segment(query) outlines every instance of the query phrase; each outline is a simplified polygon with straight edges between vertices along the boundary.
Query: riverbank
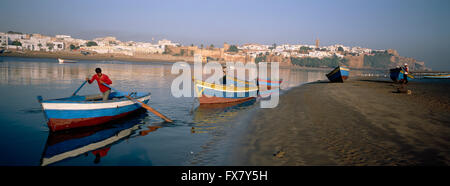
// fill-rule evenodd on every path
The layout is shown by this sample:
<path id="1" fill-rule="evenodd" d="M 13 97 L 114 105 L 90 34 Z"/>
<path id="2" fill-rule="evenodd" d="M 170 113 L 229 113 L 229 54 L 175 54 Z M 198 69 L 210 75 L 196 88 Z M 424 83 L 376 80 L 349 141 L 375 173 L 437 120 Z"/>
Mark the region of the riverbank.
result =
<path id="1" fill-rule="evenodd" d="M 55 59 L 60 58 L 74 60 L 96 60 L 100 61 L 104 60 L 107 61 L 116 60 L 120 61 L 143 62 L 178 62 L 180 61 L 193 62 L 193 57 L 177 56 L 158 54 L 139 55 L 131 56 L 120 54 L 92 54 L 84 55 L 79 52 L 59 51 L 61 52 L 50 52 L 28 51 L 24 52 L 18 51 L 13 51 L 10 53 L 6 53 L 0 56 L 14 57 L 37 58 L 53 58 Z"/>
<path id="2" fill-rule="evenodd" d="M 450 89 L 450 81 L 443 80 L 433 81 L 411 81 L 408 87 L 413 94 L 394 93 L 397 89 L 398 85 L 387 80 L 360 78 L 350 80 L 344 83 L 328 83 L 327 81 L 311 83 L 293 89 L 280 97 L 280 103 L 276 109 L 261 109 L 257 111 L 248 125 L 247 129 L 233 155 L 233 164 L 238 165 L 450 165 L 450 97 L 448 93 Z"/>
<path id="3" fill-rule="evenodd" d="M 55 59 L 55 60 L 59 58 L 71 60 L 82 60 L 105 61 L 117 61 L 140 62 L 167 62 L 171 63 L 183 61 L 188 63 L 193 64 L 194 60 L 194 56 L 177 56 L 162 54 L 155 54 L 137 55 L 131 56 L 120 54 L 92 54 L 84 55 L 79 52 L 71 51 L 46 52 L 36 51 L 11 51 L 11 53 L 0 54 L 0 56 L 11 57 L 36 58 L 46 58 Z M 293 65 L 289 63 L 279 63 L 279 67 L 282 69 L 314 70 L 328 70 L 330 71 L 334 68 L 326 67 L 308 67 Z M 363 68 L 351 68 L 352 70 L 381 71 L 387 69 Z M 226 62 L 221 61 L 215 61 L 224 64 Z"/>

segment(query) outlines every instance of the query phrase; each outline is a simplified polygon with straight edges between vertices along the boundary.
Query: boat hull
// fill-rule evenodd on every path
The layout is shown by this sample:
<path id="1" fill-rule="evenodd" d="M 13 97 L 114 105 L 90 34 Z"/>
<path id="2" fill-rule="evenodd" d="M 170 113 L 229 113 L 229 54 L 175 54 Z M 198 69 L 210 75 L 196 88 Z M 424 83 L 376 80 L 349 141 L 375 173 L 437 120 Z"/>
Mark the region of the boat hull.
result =
<path id="1" fill-rule="evenodd" d="M 344 80 L 347 80 L 349 76 L 349 69 L 347 68 L 338 66 L 332 71 L 330 73 L 326 75 L 328 79 L 332 82 L 344 82 Z"/>
<path id="2" fill-rule="evenodd" d="M 284 80 L 270 80 L 262 79 L 258 79 L 258 84 L 259 86 L 264 85 L 268 87 L 270 89 L 272 87 L 280 87 L 280 86 L 283 81 Z"/>
<path id="3" fill-rule="evenodd" d="M 404 79 L 404 71 L 400 68 L 393 68 L 395 69 L 390 69 L 390 77 L 392 81 L 397 82 L 398 82 Z M 412 75 L 408 74 L 407 79 L 408 81 L 414 78 Z"/>
<path id="4" fill-rule="evenodd" d="M 227 103 L 242 102 L 257 98 L 258 89 L 256 86 L 252 87 L 245 87 L 225 86 L 207 83 L 202 81 L 196 80 L 195 85 L 196 92 L 200 104 L 222 104 Z"/>
<path id="5" fill-rule="evenodd" d="M 424 76 L 424 78 L 429 79 L 449 79 L 450 77 L 450 75 L 431 75 L 429 76 Z"/>
<path id="6" fill-rule="evenodd" d="M 128 116 L 140 110 L 143 110 L 143 108 L 139 108 L 137 109 L 132 111 L 119 114 L 120 115 L 110 116 L 97 117 L 89 118 L 83 118 L 67 119 L 49 118 L 47 124 L 50 130 L 54 132 L 57 131 L 83 127 L 87 127 L 99 125 Z"/>
<path id="7" fill-rule="evenodd" d="M 118 100 L 120 101 L 94 102 L 57 102 L 43 102 L 42 105 L 46 116 L 48 120 L 47 124 L 50 130 L 54 132 L 57 131 L 70 129 L 82 127 L 86 127 L 98 125 L 122 118 L 142 109 L 141 105 L 130 100 Z M 147 95 L 136 99 L 148 104 L 151 95 Z"/>
<path id="8" fill-rule="evenodd" d="M 237 98 L 228 98 L 220 97 L 212 96 L 214 97 L 209 97 L 202 95 L 202 96 L 198 98 L 200 104 L 222 104 L 233 103 L 237 103 L 244 102 L 250 100 L 255 99 L 255 97 Z"/>

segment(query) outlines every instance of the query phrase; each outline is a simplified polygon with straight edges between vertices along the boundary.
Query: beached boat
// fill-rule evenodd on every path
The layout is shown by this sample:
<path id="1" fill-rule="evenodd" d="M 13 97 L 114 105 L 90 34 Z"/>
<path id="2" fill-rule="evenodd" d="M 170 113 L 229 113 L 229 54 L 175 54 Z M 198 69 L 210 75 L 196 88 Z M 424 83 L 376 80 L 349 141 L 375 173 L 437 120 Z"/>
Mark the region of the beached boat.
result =
<path id="1" fill-rule="evenodd" d="M 401 69 L 403 68 L 392 68 L 394 69 L 390 69 L 390 77 L 394 82 L 398 82 L 402 80 L 403 80 L 404 76 L 404 70 Z M 408 80 L 415 79 L 413 78 L 415 77 L 410 74 L 407 75 Z"/>
<path id="2" fill-rule="evenodd" d="M 439 75 L 428 75 L 424 76 L 424 78 L 431 79 L 448 79 L 450 78 L 450 74 L 443 74 Z"/>
<path id="3" fill-rule="evenodd" d="M 235 84 L 225 86 L 218 84 L 214 84 L 194 79 L 195 88 L 196 94 L 200 97 L 198 97 L 200 104 L 219 104 L 237 102 L 242 102 L 257 98 L 258 86 L 250 86 L 238 87 L 233 85 Z"/>
<path id="4" fill-rule="evenodd" d="M 332 82 L 344 82 L 344 80 L 348 79 L 349 75 L 349 69 L 345 67 L 338 66 L 333 70 L 330 73 L 326 74 L 327 78 Z"/>
<path id="5" fill-rule="evenodd" d="M 123 96 L 130 94 L 126 92 L 112 92 L 107 101 L 102 101 L 101 96 L 90 95 L 86 96 L 73 96 L 65 98 L 45 100 L 42 100 L 42 97 L 38 96 L 38 99 L 41 104 L 47 119 L 47 124 L 51 131 L 56 131 L 68 129 L 98 125 L 124 117 L 142 108 L 140 104 L 134 100 L 131 100 Z M 138 92 L 131 94 L 131 97 L 146 104 L 150 98 L 150 93 Z"/>

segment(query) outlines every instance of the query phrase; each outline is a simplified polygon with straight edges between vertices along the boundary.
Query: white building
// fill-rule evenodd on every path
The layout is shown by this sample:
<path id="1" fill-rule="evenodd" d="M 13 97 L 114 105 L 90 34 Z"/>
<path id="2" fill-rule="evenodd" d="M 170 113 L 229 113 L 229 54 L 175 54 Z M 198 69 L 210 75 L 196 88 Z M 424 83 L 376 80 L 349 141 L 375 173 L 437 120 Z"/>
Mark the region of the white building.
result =
<path id="1" fill-rule="evenodd" d="M 19 41 L 23 39 L 26 39 L 27 38 L 27 34 L 13 34 L 7 33 L 8 46 L 9 45 L 11 45 L 13 41 Z"/>
<path id="2" fill-rule="evenodd" d="M 58 39 L 67 39 L 72 37 L 68 35 L 67 35 L 56 35 L 55 37 Z"/>
<path id="3" fill-rule="evenodd" d="M 8 43 L 8 41 L 7 34 L 5 33 L 0 32 L 0 47 L 6 46 Z"/>
<path id="4" fill-rule="evenodd" d="M 158 45 L 165 46 L 163 47 L 168 46 L 172 46 L 174 47 L 180 44 L 178 43 L 173 43 L 169 40 L 165 39 L 161 40 L 158 41 Z"/>
<path id="5" fill-rule="evenodd" d="M 334 55 L 326 51 L 311 51 L 313 52 L 309 52 L 308 56 L 311 57 L 315 58 L 319 58 L 320 59 L 326 57 L 330 57 Z"/>
<path id="6" fill-rule="evenodd" d="M 34 51 L 49 51 L 47 43 L 52 43 L 51 38 L 52 37 L 45 36 L 38 34 L 33 34 L 27 39 L 22 39 L 21 42 L 24 49 Z"/>

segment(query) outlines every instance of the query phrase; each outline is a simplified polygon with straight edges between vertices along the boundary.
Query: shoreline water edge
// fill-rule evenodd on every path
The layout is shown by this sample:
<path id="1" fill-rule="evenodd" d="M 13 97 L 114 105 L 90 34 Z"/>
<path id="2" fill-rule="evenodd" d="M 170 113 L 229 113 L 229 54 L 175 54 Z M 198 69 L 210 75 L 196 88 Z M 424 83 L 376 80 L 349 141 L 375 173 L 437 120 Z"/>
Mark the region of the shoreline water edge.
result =
<path id="1" fill-rule="evenodd" d="M 228 163 L 232 165 L 260 166 L 339 165 L 439 165 L 444 166 L 450 164 L 450 154 L 448 150 L 450 146 L 450 97 L 448 93 L 450 89 L 450 81 L 445 80 L 429 81 L 411 81 L 408 85 L 408 89 L 412 90 L 412 94 L 405 94 L 395 93 L 396 89 L 400 86 L 385 78 L 363 77 L 356 77 L 344 83 L 330 83 L 326 81 L 312 82 L 293 88 L 280 97 L 280 103 L 276 109 L 259 109 L 252 113 L 245 130 L 235 144 Z"/>

